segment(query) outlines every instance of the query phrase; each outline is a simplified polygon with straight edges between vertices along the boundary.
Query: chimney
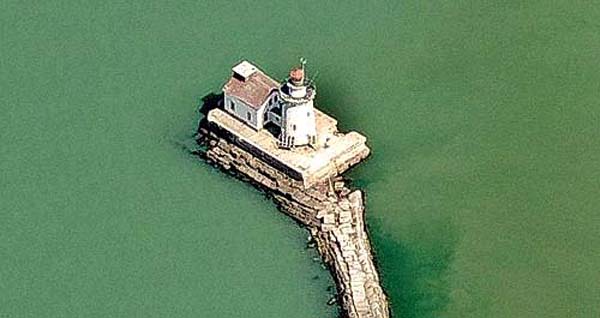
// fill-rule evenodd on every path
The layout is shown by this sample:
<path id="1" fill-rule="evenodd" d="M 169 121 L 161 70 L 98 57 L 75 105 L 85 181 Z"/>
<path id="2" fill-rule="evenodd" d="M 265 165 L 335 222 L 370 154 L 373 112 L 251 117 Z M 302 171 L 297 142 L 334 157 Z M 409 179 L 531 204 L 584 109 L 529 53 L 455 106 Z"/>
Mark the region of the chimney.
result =
<path id="1" fill-rule="evenodd" d="M 234 77 L 241 81 L 245 81 L 253 74 L 257 71 L 257 68 L 246 60 L 244 60 L 232 68 L 233 74 Z"/>

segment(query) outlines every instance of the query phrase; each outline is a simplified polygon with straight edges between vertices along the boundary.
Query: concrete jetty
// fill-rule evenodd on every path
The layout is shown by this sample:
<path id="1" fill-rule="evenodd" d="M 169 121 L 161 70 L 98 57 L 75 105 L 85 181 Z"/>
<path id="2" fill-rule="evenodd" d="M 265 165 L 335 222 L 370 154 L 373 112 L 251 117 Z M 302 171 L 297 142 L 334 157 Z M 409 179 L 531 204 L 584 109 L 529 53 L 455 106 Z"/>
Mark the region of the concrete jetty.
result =
<path id="1" fill-rule="evenodd" d="M 200 123 L 198 142 L 206 147 L 202 156 L 213 164 L 243 178 L 268 193 L 281 210 L 308 228 L 324 262 L 329 267 L 337 286 L 338 298 L 344 317 L 357 318 L 389 318 L 389 308 L 386 296 L 380 284 L 364 222 L 363 192 L 349 189 L 341 176 L 346 170 L 364 160 L 370 153 L 364 136 L 356 132 L 342 133 L 338 131 L 336 120 L 316 109 L 315 115 L 318 140 L 309 146 L 286 149 L 279 148 L 277 139 L 265 130 L 254 130 L 218 107 L 209 111 Z"/>

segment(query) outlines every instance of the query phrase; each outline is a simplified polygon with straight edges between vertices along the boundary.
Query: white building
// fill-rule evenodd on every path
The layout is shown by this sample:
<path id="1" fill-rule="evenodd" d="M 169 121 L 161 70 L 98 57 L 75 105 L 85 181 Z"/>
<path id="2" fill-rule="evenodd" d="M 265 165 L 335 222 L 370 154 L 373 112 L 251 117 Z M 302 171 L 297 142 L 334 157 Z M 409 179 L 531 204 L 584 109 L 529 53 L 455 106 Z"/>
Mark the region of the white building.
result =
<path id="1" fill-rule="evenodd" d="M 247 61 L 243 61 L 232 68 L 233 75 L 223 88 L 224 98 L 224 109 L 229 113 L 256 130 L 265 128 L 272 132 L 279 141 L 280 146 L 284 148 L 315 144 L 317 139 L 314 106 L 313 102 L 316 94 L 315 88 L 307 83 L 304 64 L 291 70 L 289 78 L 281 85 Z"/>

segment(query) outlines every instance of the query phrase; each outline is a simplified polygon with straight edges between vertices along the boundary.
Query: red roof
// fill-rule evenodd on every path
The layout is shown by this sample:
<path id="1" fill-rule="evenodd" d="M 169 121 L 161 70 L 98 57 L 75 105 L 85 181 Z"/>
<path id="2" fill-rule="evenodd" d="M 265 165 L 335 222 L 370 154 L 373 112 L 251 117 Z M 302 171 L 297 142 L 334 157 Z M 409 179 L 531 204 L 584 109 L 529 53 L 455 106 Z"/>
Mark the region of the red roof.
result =
<path id="1" fill-rule="evenodd" d="M 290 78 L 294 81 L 301 81 L 304 77 L 304 70 L 300 68 L 295 68 L 290 71 Z"/>
<path id="2" fill-rule="evenodd" d="M 279 87 L 279 83 L 260 71 L 256 71 L 245 80 L 245 81 L 233 75 L 223 88 L 223 90 L 226 94 L 234 97 L 244 102 L 254 109 L 258 109 L 267 99 L 271 92 Z"/>

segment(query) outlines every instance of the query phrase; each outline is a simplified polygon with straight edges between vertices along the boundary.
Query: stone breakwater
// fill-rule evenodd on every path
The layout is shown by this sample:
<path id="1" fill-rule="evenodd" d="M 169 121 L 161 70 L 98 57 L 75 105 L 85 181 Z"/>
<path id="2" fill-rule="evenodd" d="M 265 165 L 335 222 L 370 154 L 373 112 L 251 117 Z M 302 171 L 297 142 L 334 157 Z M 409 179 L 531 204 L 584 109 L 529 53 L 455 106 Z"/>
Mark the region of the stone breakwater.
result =
<path id="1" fill-rule="evenodd" d="M 348 188 L 340 175 L 330 177 L 307 188 L 301 180 L 293 179 L 290 175 L 261 158 L 262 154 L 216 123 L 202 120 L 197 141 L 207 149 L 200 153 L 204 158 L 222 169 L 228 171 L 266 191 L 273 198 L 280 210 L 308 228 L 324 261 L 332 273 L 337 286 L 338 295 L 337 299 L 341 306 L 344 317 L 359 318 L 389 318 L 389 305 L 380 284 L 378 274 L 374 265 L 371 249 L 364 222 L 363 193 L 359 190 L 352 191 Z M 361 161 L 370 153 L 367 147 L 348 158 L 336 168 L 341 172 Z"/>

